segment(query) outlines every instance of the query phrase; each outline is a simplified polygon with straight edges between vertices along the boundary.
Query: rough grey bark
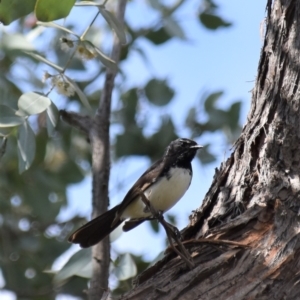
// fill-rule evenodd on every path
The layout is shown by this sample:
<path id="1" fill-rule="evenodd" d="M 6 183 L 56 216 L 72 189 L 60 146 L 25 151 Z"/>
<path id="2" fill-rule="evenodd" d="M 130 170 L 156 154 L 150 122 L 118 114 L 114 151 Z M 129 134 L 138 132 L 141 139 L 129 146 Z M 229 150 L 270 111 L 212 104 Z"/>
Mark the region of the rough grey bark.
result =
<path id="1" fill-rule="evenodd" d="M 196 265 L 195 269 L 189 270 L 180 259 L 172 253 L 167 254 L 164 259 L 143 273 L 136 279 L 134 288 L 120 299 L 181 299 L 220 299 L 225 300 L 246 299 L 300 299 L 300 236 L 300 117 L 299 110 L 300 90 L 299 86 L 300 70 L 300 2 L 296 0 L 268 0 L 265 40 L 261 52 L 257 78 L 252 97 L 252 104 L 247 122 L 231 156 L 216 172 L 211 186 L 200 208 L 193 213 L 190 224 L 183 232 L 183 237 Z M 221 241 L 215 245 L 210 240 L 227 240 L 239 242 L 246 246 L 232 245 Z M 205 244 L 203 238 L 209 239 Z"/>
<path id="2" fill-rule="evenodd" d="M 92 149 L 93 188 L 92 191 L 93 197 L 92 204 L 93 208 L 92 217 L 93 218 L 107 211 L 107 208 L 109 204 L 108 193 L 110 166 L 110 144 L 109 133 L 111 109 L 111 98 L 116 72 L 112 70 L 107 70 L 105 82 L 102 92 L 100 102 L 89 133 Z M 107 290 L 108 284 L 110 257 L 110 248 L 109 239 L 108 237 L 96 245 L 92 248 L 93 264 L 93 272 L 90 284 L 89 295 L 89 299 L 94 300 L 100 300 L 103 292 Z M 127 0 L 118 0 L 117 17 L 120 22 L 123 24 L 126 4 Z M 115 37 L 114 45 L 111 57 L 118 64 L 121 49 L 121 45 L 117 37 Z"/>

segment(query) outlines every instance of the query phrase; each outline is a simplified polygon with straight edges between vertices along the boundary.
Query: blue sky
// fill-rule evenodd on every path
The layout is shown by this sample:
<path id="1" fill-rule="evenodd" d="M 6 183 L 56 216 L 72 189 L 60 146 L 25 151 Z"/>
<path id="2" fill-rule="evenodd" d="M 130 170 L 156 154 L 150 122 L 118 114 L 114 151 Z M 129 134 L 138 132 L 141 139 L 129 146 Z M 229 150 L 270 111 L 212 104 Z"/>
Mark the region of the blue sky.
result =
<path id="1" fill-rule="evenodd" d="M 173 104 L 165 108 L 166 112 L 170 112 L 181 136 L 186 136 L 190 133 L 182 128 L 188 109 L 198 103 L 201 95 L 205 92 L 209 93 L 218 90 L 224 90 L 225 94 L 220 101 L 219 105 L 226 108 L 232 101 L 243 100 L 241 124 L 245 122 L 251 99 L 251 90 L 254 86 L 262 40 L 260 33 L 260 28 L 265 15 L 265 1 L 232 1 L 216 1 L 220 6 L 220 14 L 227 20 L 233 23 L 233 27 L 216 31 L 208 31 L 199 24 L 196 13 L 199 1 L 190 1 L 176 17 L 185 31 L 188 40 L 186 44 L 176 39 L 158 47 L 145 40 L 141 41 L 140 45 L 146 49 L 149 64 L 145 64 L 139 55 L 133 53 L 123 66 L 123 70 L 127 75 L 126 86 L 143 86 L 153 75 L 163 79 L 167 78 L 170 85 L 177 91 Z M 218 162 L 205 166 L 195 159 L 193 163 L 194 177 L 190 188 L 182 199 L 170 212 L 177 216 L 178 225 L 180 229 L 188 225 L 188 217 L 192 210 L 199 207 L 210 185 L 214 173 L 214 169 L 219 166 L 221 161 L 227 158 L 229 154 L 227 147 L 217 138 L 216 143 L 211 150 L 218 156 Z M 111 245 L 115 252 L 122 253 L 128 251 L 143 256 L 148 260 L 152 260 L 165 248 L 165 233 L 161 230 L 158 235 L 149 230 L 150 225 L 145 223 L 130 232 L 124 234 Z M 144 158 L 133 157 L 121 161 L 113 165 L 111 177 L 110 194 L 112 206 L 120 202 L 123 198 L 127 191 L 139 176 L 149 165 L 149 161 Z M 82 183 L 70 187 L 68 193 L 69 206 L 65 208 L 59 216 L 59 220 L 64 220 L 77 213 L 83 216 L 90 217 L 91 207 L 91 179 L 89 175 Z M 144 24 L 156 18 L 156 14 L 147 12 L 144 1 L 133 1 L 128 4 L 126 14 L 132 25 L 139 24 Z M 71 250 L 55 264 L 55 268 L 59 268 L 68 256 L 80 247 L 72 246 Z M 201 144 L 211 137 L 206 137 L 196 141 Z M 10 294 L 7 298 L 3 295 L 3 299 L 15 299 Z M 117 99 L 114 99 L 114 105 L 117 105 Z"/>

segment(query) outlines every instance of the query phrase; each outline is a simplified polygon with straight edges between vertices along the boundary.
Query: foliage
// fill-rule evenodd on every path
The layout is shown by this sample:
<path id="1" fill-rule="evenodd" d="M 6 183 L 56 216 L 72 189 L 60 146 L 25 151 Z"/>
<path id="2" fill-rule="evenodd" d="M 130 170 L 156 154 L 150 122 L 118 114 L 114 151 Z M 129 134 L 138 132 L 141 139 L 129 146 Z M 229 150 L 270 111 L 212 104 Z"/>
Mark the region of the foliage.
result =
<path id="1" fill-rule="evenodd" d="M 59 273 L 50 272 L 53 262 L 69 248 L 65 238 L 74 227 L 84 221 L 77 216 L 61 224 L 58 218 L 59 213 L 67 204 L 66 192 L 69 185 L 81 182 L 90 166 L 90 152 L 88 143 L 80 132 L 72 130 L 65 124 L 59 121 L 59 107 L 76 107 L 80 113 L 92 115 L 97 107 L 101 90 L 98 83 L 106 68 L 117 68 L 116 64 L 97 46 L 98 28 L 88 26 L 81 35 L 77 33 L 78 25 L 67 21 L 65 27 L 51 21 L 67 17 L 75 4 L 81 10 L 83 5 L 92 9 L 96 7 L 110 29 L 101 26 L 109 37 L 112 29 L 124 44 L 122 55 L 123 60 L 127 59 L 130 52 L 138 49 L 140 55 L 147 59 L 146 54 L 136 45 L 139 39 L 146 38 L 155 45 L 161 45 L 175 38 L 185 41 L 186 35 L 176 18 L 176 13 L 186 1 L 178 1 L 168 7 L 157 0 L 150 0 L 150 7 L 160 15 L 157 24 L 144 28 L 133 29 L 126 23 L 126 31 L 109 8 L 91 1 L 30 0 L 26 1 L 2 0 L 0 4 L 0 21 L 6 25 L 12 23 L 12 31 L 1 31 L 0 50 L 1 58 L 0 87 L 0 136 L 5 143 L 1 142 L 0 205 L 0 251 L 1 269 L 5 282 L 5 288 L 15 292 L 19 299 L 31 298 L 51 299 L 61 292 L 82 297 L 90 272 L 87 263 L 90 251 L 81 251 L 74 255 Z M 118 107 L 113 111 L 112 122 L 123 129 L 114 136 L 114 159 L 132 155 L 146 155 L 153 159 L 159 158 L 167 142 L 177 137 L 177 129 L 169 113 L 158 113 L 162 120 L 154 133 L 145 134 L 152 118 L 143 118 L 139 108 L 142 102 L 151 112 L 171 105 L 176 91 L 165 78 L 152 77 L 144 86 L 116 87 L 116 92 L 120 99 Z M 240 101 L 235 103 L 227 110 L 218 108 L 216 101 L 222 96 L 222 91 L 208 95 L 202 102 L 205 113 L 198 113 L 202 106 L 191 108 L 186 120 L 187 127 L 193 137 L 197 138 L 206 132 L 224 131 L 230 144 L 239 128 Z M 121 254 L 113 264 L 114 272 L 120 282 L 114 293 L 123 292 L 128 289 L 130 278 L 149 265 L 142 258 L 129 254 Z M 211 1 L 205 1 L 207 7 L 199 11 L 199 22 L 210 30 L 231 25 L 216 14 L 216 5 Z M 209 152 L 209 143 L 199 157 L 203 164 L 211 162 L 216 158 Z M 50 84 L 45 86 L 37 74 L 47 66 L 49 71 L 44 72 L 44 80 Z M 94 74 L 89 71 L 88 60 L 93 60 Z M 157 225 L 153 223 L 153 230 L 158 231 Z M 169 216 L 172 222 L 176 223 L 175 219 Z M 100 45 L 104 50 L 106 45 Z"/>

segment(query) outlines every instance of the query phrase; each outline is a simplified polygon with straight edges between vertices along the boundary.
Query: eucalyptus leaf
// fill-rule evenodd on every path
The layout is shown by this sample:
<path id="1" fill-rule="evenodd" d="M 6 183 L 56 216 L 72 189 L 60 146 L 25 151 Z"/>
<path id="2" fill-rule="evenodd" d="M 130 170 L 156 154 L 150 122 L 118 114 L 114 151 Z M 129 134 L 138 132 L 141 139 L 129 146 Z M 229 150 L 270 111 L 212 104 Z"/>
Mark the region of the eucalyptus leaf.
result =
<path id="1" fill-rule="evenodd" d="M 68 16 L 76 0 L 62 0 L 64 1 L 58 0 L 37 0 L 37 2 L 35 6 L 35 12 L 37 19 L 44 22 L 48 22 L 59 19 L 64 18 Z"/>
<path id="2" fill-rule="evenodd" d="M 159 0 L 149 0 L 149 3 L 151 6 L 153 8 L 160 11 L 161 9 L 162 11 L 163 6 L 161 4 Z"/>
<path id="3" fill-rule="evenodd" d="M 28 92 L 26 93 L 21 95 L 21 96 L 18 101 L 18 105 L 19 109 L 27 115 L 33 115 L 38 114 L 44 111 L 48 108 L 51 103 L 51 100 L 47 97 L 41 94 L 33 92 Z"/>
<path id="4" fill-rule="evenodd" d="M 162 44 L 166 42 L 172 38 L 172 35 L 169 34 L 164 27 L 162 27 L 156 30 L 149 30 L 145 37 L 146 38 L 156 45 L 158 45 Z"/>
<path id="5" fill-rule="evenodd" d="M 88 98 L 86 96 L 79 87 L 76 83 L 76 82 L 72 80 L 72 79 L 65 75 L 64 76 L 70 84 L 74 87 L 75 91 L 77 94 L 79 98 L 83 104 L 87 109 L 91 111 L 91 107 L 88 101 Z"/>
<path id="6" fill-rule="evenodd" d="M 174 90 L 170 87 L 168 85 L 166 80 L 151 79 L 147 84 L 145 87 L 145 93 L 149 101 L 154 104 L 158 106 L 163 106 L 168 104 L 172 99 L 174 95 Z"/>
<path id="7" fill-rule="evenodd" d="M 63 68 L 62 68 L 54 63 L 48 60 L 40 55 L 33 52 L 24 51 L 24 53 L 25 53 L 35 59 L 48 65 L 56 70 L 61 73 L 62 71 L 63 73 Z"/>
<path id="8" fill-rule="evenodd" d="M 120 158 L 119 157 L 131 155 L 145 155 L 149 154 L 149 151 L 148 142 L 143 133 L 141 129 L 135 125 L 133 125 L 129 127 L 128 126 L 126 131 L 122 134 L 116 136 L 115 153 L 116 157 Z"/>
<path id="9" fill-rule="evenodd" d="M 222 129 L 223 126 L 228 123 L 228 112 L 225 111 L 221 109 L 214 109 L 209 112 L 209 119 L 207 123 L 206 123 L 208 126 L 208 130 L 209 130 L 213 131 Z"/>
<path id="10" fill-rule="evenodd" d="M 228 111 L 228 124 L 233 131 L 239 127 L 239 122 L 241 106 L 241 102 L 239 101 L 233 103 Z"/>
<path id="11" fill-rule="evenodd" d="M 204 107 L 207 113 L 209 113 L 213 110 L 216 109 L 215 106 L 216 103 L 223 94 L 225 92 L 221 91 L 217 91 L 217 92 L 212 93 L 205 98 L 204 101 Z"/>
<path id="12" fill-rule="evenodd" d="M 110 233 L 109 238 L 111 243 L 112 243 L 118 239 L 123 233 L 122 226 L 118 226 L 117 228 Z"/>
<path id="13" fill-rule="evenodd" d="M 80 36 L 76 34 L 76 33 L 65 27 L 60 25 L 53 22 L 44 22 L 38 21 L 37 24 L 38 25 L 45 27 L 55 28 L 65 32 L 67 33 L 75 36 L 76 36 L 79 40 Z"/>
<path id="14" fill-rule="evenodd" d="M 18 153 L 19 169 L 19 173 L 23 173 L 26 170 L 28 170 L 34 159 L 35 155 L 36 146 L 35 139 L 35 135 L 28 122 L 28 121 L 25 122 L 19 126 L 18 131 L 17 143 L 18 147 Z"/>
<path id="15" fill-rule="evenodd" d="M 126 280 L 133 277 L 137 274 L 137 268 L 135 263 L 133 259 L 129 253 L 124 253 L 120 258 L 120 260 L 117 267 L 115 267 L 114 272 L 118 280 Z"/>
<path id="16" fill-rule="evenodd" d="M 12 108 L 5 105 L 0 105 L 0 128 L 7 127 L 12 127 L 17 126 L 25 122 L 25 117 L 16 115 L 16 110 L 12 109 Z"/>
<path id="17" fill-rule="evenodd" d="M 126 44 L 126 35 L 124 29 L 124 25 L 122 25 L 118 19 L 109 11 L 102 7 L 99 7 L 99 10 L 101 14 L 107 22 L 115 32 L 119 39 L 121 43 L 122 44 Z"/>
<path id="18" fill-rule="evenodd" d="M 217 159 L 216 158 L 213 154 L 209 152 L 208 147 L 209 149 L 209 144 L 205 144 L 201 150 L 202 151 L 198 151 L 197 156 L 203 164 L 208 164 L 213 162 Z"/>
<path id="19" fill-rule="evenodd" d="M 2 35 L 1 44 L 1 48 L 5 51 L 9 52 L 14 51 L 34 51 L 35 49 L 32 43 L 23 35 L 18 33 L 10 34 L 3 32 Z"/>
<path id="20" fill-rule="evenodd" d="M 159 226 L 159 222 L 156 220 L 152 220 L 148 223 L 152 226 L 151 227 L 155 233 L 158 233 L 160 228 Z"/>
<path id="21" fill-rule="evenodd" d="M 174 19 L 170 17 L 166 17 L 164 21 L 164 27 L 167 33 L 172 36 L 175 36 L 183 40 L 184 38 L 185 40 L 185 34 L 183 30 L 178 23 Z"/>
<path id="22" fill-rule="evenodd" d="M 114 61 L 110 58 L 104 54 L 95 46 L 90 42 L 85 40 L 84 42 L 83 40 L 84 45 L 86 46 L 88 50 L 92 52 L 92 53 L 96 51 L 96 52 L 98 55 L 99 59 L 102 63 L 105 66 L 110 69 L 114 71 L 117 71 L 118 69 L 116 62 Z"/>
<path id="23" fill-rule="evenodd" d="M 208 29 L 213 30 L 215 30 L 222 27 L 228 27 L 232 25 L 233 24 L 224 20 L 220 17 L 216 15 L 210 13 L 204 12 L 203 12 L 199 14 L 199 19 L 204 26 Z"/>
<path id="24" fill-rule="evenodd" d="M 120 112 L 122 115 L 122 119 L 126 127 L 135 123 L 135 119 L 138 101 L 137 88 L 133 88 L 129 90 L 126 93 L 122 94 L 121 99 L 123 104 L 123 108 Z"/>
<path id="25" fill-rule="evenodd" d="M 59 119 L 59 112 L 56 106 L 52 101 L 49 107 L 48 107 L 46 111 L 47 113 L 47 131 L 49 136 L 52 136 L 55 129 L 58 123 Z"/>
<path id="26" fill-rule="evenodd" d="M 3 128 L 0 127 L 0 137 L 5 137 L 9 136 L 12 131 L 12 128 L 11 127 Z"/>
<path id="27" fill-rule="evenodd" d="M 178 138 L 175 127 L 170 117 L 166 117 L 162 119 L 162 122 L 159 128 L 156 133 L 153 134 L 149 139 L 149 144 L 148 149 L 153 151 L 147 153 L 151 158 L 155 160 L 159 158 L 161 156 L 161 152 L 164 150 L 167 145 L 167 143 Z"/>
<path id="28" fill-rule="evenodd" d="M 56 273 L 54 277 L 54 281 L 57 282 L 61 282 L 75 275 L 78 276 L 86 278 L 91 278 L 92 272 L 92 256 L 91 249 L 81 249 L 72 256 L 71 257 L 61 269 L 61 270 Z"/>
<path id="29" fill-rule="evenodd" d="M 65 159 L 64 164 L 63 162 L 58 170 L 57 178 L 60 179 L 60 183 L 65 184 L 72 184 L 77 183 L 82 181 L 84 177 L 82 170 L 74 160 L 69 159 Z"/>
<path id="30" fill-rule="evenodd" d="M 176 215 L 175 215 L 168 213 L 167 215 L 166 213 L 166 218 L 168 221 L 170 223 L 175 226 L 177 225 L 177 219 Z"/>
<path id="31" fill-rule="evenodd" d="M 3 0 L 1 1 L 0 2 L 0 22 L 4 24 L 5 25 L 7 25 L 16 20 L 30 13 L 34 10 L 34 5 L 35 7 L 36 0 L 25 0 L 27 1 L 21 0 Z"/>

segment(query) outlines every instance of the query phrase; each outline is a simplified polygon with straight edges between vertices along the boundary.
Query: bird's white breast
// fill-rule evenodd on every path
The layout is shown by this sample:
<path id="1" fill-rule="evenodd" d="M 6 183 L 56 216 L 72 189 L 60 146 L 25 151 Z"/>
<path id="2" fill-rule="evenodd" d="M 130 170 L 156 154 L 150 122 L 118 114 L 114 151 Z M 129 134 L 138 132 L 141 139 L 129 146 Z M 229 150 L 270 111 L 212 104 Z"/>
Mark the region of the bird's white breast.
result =
<path id="1" fill-rule="evenodd" d="M 187 190 L 191 182 L 191 177 L 190 170 L 181 168 L 171 168 L 169 172 L 168 177 L 163 176 L 156 182 L 146 189 L 144 193 L 155 209 L 165 212 L 171 208 L 177 203 Z M 122 218 L 140 218 L 144 217 L 151 216 L 151 213 L 146 210 L 143 202 L 139 197 L 132 202 L 124 211 L 122 214 Z"/>

